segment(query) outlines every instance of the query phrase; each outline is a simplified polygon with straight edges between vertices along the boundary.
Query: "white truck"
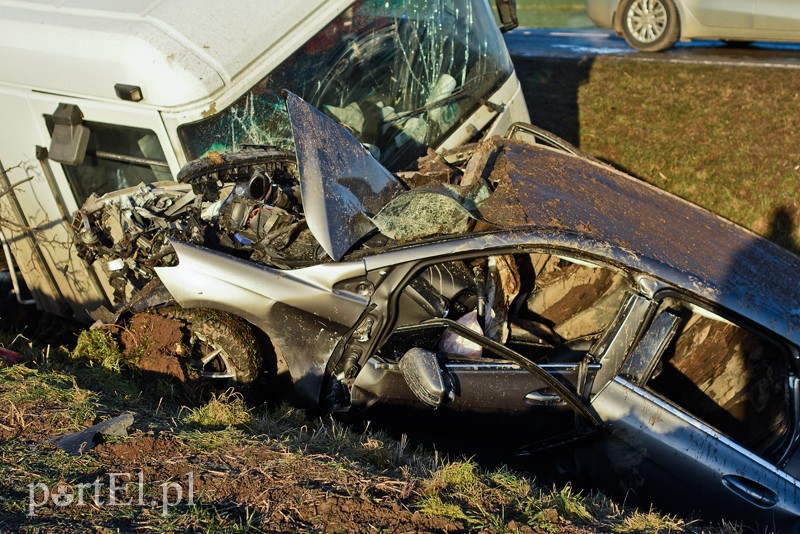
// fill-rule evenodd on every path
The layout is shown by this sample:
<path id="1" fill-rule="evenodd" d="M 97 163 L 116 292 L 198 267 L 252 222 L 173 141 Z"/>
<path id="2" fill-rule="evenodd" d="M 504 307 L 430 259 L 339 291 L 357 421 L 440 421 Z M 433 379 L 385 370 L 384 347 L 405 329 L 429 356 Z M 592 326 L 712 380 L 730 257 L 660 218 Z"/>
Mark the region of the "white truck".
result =
<path id="1" fill-rule="evenodd" d="M 280 93 L 286 87 L 349 128 L 389 170 L 402 170 L 431 148 L 446 149 L 508 129 L 511 123 L 530 120 L 520 86 L 488 0 L 307 0 L 291 2 L 234 0 L 223 4 L 209 0 L 0 0 L 0 112 L 4 126 L 0 135 L 0 224 L 4 252 L 17 294 L 23 279 L 39 309 L 88 322 L 88 312 L 111 302 L 107 272 L 78 258 L 74 244 L 73 216 L 88 197 L 147 183 L 171 181 L 188 160 L 253 144 L 291 149 L 292 136 Z M 512 28 L 516 20 L 514 0 L 496 0 L 501 25 Z"/>

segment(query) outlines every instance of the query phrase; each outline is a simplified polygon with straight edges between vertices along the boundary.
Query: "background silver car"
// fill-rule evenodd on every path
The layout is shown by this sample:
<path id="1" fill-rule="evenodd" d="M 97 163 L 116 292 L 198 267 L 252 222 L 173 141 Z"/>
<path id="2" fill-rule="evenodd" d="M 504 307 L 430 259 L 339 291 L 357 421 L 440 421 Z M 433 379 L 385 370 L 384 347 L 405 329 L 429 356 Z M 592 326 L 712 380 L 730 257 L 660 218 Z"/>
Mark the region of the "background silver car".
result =
<path id="1" fill-rule="evenodd" d="M 788 0 L 587 0 L 587 11 L 590 18 L 600 27 L 611 28 L 624 37 L 631 46 L 641 51 L 654 52 L 670 48 L 678 39 L 711 38 L 733 41 L 751 41 L 755 40 L 794 41 L 800 40 L 800 2 Z"/>

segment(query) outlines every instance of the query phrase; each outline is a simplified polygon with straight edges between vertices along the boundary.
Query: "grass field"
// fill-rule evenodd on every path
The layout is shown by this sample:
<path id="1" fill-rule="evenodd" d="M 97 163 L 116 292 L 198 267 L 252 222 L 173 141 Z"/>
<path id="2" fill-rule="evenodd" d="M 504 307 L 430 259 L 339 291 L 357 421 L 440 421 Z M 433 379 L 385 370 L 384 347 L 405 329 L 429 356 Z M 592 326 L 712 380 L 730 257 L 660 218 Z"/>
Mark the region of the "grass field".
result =
<path id="1" fill-rule="evenodd" d="M 560 28 L 577 28 L 592 27 L 593 24 L 586 14 L 585 2 L 581 2 L 577 0 L 517 0 L 517 8 L 521 27 Z"/>
<path id="2" fill-rule="evenodd" d="M 24 340 L 4 343 L 24 351 L 28 363 L 0 369 L 0 532 L 373 532 L 516 532 L 529 533 L 738 532 L 727 528 L 704 529 L 677 518 L 620 506 L 599 494 L 580 494 L 568 486 L 546 489 L 532 479 L 504 468 L 484 469 L 468 458 L 448 459 L 368 429 L 357 432 L 330 418 L 311 418 L 290 406 L 251 409 L 235 394 L 223 393 L 202 404 L 184 408 L 173 392 L 135 381 L 135 373 L 121 373 L 114 356 L 117 350 L 106 336 L 82 334 L 78 345 L 99 358 L 96 365 L 87 368 L 85 357 L 75 360 L 75 352 L 36 348 Z M 47 442 L 49 437 L 78 429 L 123 412 L 131 412 L 136 416 L 129 437 L 110 437 L 83 455 L 73 456 Z"/>
<path id="3" fill-rule="evenodd" d="M 580 61 L 546 60 L 523 60 L 516 63 L 533 122 L 573 142 L 587 152 L 657 186 L 674 193 L 738 223 L 796 252 L 800 250 L 800 140 L 795 121 L 800 107 L 800 79 L 795 70 L 646 62 L 607 58 Z"/>

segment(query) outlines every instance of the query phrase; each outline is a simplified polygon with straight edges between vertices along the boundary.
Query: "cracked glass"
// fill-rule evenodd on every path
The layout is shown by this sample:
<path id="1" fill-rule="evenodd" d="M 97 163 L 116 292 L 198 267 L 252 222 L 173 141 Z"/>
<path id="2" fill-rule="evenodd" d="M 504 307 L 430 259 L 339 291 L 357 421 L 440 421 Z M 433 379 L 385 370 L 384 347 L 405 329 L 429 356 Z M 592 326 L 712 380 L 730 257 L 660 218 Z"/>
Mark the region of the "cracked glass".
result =
<path id="1" fill-rule="evenodd" d="M 507 79 L 513 69 L 491 10 L 484 0 L 361 0 L 353 4 L 279 66 L 230 106 L 213 116 L 180 128 L 180 136 L 189 158 L 199 158 L 210 152 L 235 150 L 245 143 L 292 149 L 291 130 L 280 90 L 288 89 L 350 129 L 384 165 L 393 170 L 403 169 L 424 154 L 428 146 L 437 146 L 471 113 Z"/>

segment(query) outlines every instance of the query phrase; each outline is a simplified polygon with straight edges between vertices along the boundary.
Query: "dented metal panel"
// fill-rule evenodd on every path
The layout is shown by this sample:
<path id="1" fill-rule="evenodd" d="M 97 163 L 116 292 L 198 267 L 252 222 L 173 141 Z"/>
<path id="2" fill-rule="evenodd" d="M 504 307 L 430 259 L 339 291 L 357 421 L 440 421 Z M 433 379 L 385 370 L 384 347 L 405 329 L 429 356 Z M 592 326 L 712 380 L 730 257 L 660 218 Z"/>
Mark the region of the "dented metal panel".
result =
<path id="1" fill-rule="evenodd" d="M 479 206 L 480 212 L 487 220 L 501 227 L 512 228 L 534 227 L 550 228 L 583 235 L 630 251 L 633 259 L 664 266 L 649 272 L 704 298 L 730 308 L 800 344 L 800 257 L 708 211 L 605 165 L 551 149 L 508 140 L 498 148 L 490 179 L 495 186 L 495 192 Z"/>
<path id="2" fill-rule="evenodd" d="M 338 260 L 361 239 L 374 230 L 375 226 L 367 216 L 375 214 L 404 189 L 395 177 L 371 156 L 359 141 L 345 129 L 292 93 L 287 91 L 286 103 L 294 136 L 303 202 L 309 228 L 331 258 Z"/>
<path id="3" fill-rule="evenodd" d="M 800 524 L 800 481 L 736 444 L 718 432 L 672 406 L 653 394 L 620 378 L 615 378 L 591 404 L 610 429 L 610 437 L 603 449 L 605 458 L 622 483 L 636 490 L 641 490 L 646 479 L 652 484 L 648 488 L 673 503 L 678 502 L 692 509 L 699 502 L 695 491 L 686 492 L 687 488 L 702 488 L 704 513 L 728 516 L 734 508 L 738 517 L 786 531 L 795 531 Z"/>
<path id="4" fill-rule="evenodd" d="M 369 299 L 358 292 L 358 283 L 349 280 L 358 279 L 365 273 L 362 261 L 321 265 L 293 271 L 281 271 L 184 243 L 172 242 L 179 260 L 175 267 L 157 267 L 156 272 L 177 303 L 186 308 L 205 307 L 224 310 L 244 318 L 266 333 L 287 364 L 300 402 L 310 407 L 317 406 L 328 360 L 346 332 L 353 327 L 367 306 Z"/>

